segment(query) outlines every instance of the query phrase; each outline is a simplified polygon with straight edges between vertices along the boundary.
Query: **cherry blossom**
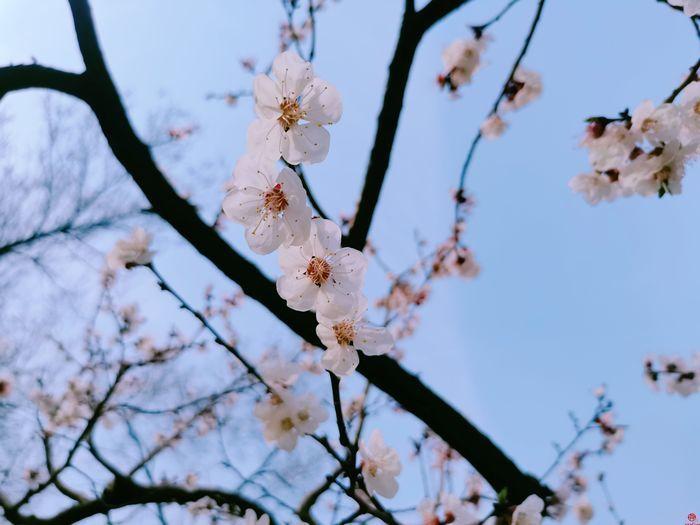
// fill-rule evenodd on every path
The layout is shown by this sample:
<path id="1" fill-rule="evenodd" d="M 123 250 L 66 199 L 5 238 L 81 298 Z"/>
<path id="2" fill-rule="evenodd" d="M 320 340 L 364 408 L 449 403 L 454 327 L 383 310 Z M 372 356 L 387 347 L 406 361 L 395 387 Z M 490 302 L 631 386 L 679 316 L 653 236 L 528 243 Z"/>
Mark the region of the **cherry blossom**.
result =
<path id="1" fill-rule="evenodd" d="M 631 131 L 638 134 L 650 143 L 654 145 L 660 145 L 675 139 L 678 137 L 681 122 L 678 108 L 674 105 L 669 103 L 664 103 L 656 108 L 651 100 L 645 100 L 636 108 L 631 117 Z"/>
<path id="2" fill-rule="evenodd" d="M 686 162 L 695 148 L 685 147 L 678 141 L 673 141 L 653 150 L 649 153 L 640 155 L 627 166 L 620 174 L 620 181 L 623 187 L 628 187 L 638 194 L 646 196 L 657 194 L 661 196 L 667 192 L 673 195 L 681 193 L 681 183 L 685 172 Z"/>
<path id="3" fill-rule="evenodd" d="M 515 508 L 512 518 L 512 525 L 540 525 L 542 521 L 542 513 L 544 509 L 544 503 L 542 499 L 536 495 L 531 495 Z"/>
<path id="4" fill-rule="evenodd" d="M 237 162 L 229 192 L 223 202 L 223 209 L 227 217 L 245 226 L 245 237 L 252 250 L 260 254 L 269 254 L 283 244 L 297 246 L 303 243 L 309 236 L 312 212 L 306 202 L 306 193 L 297 174 L 286 166 L 278 173 L 273 162 L 265 159 L 256 159 L 251 155 L 245 155 Z"/>
<path id="5" fill-rule="evenodd" d="M 700 0 L 667 0 L 670 5 L 683 8 L 683 12 L 688 16 L 693 16 L 700 15 Z"/>
<path id="6" fill-rule="evenodd" d="M 610 176 L 604 173 L 593 172 L 578 175 L 572 178 L 569 182 L 569 186 L 574 192 L 581 193 L 586 201 L 591 205 L 595 205 L 602 201 L 611 201 L 619 196 L 620 185 L 614 183 Z"/>
<path id="7" fill-rule="evenodd" d="M 396 478 L 400 473 L 402 468 L 400 460 L 396 451 L 386 445 L 380 431 L 376 429 L 370 435 L 369 442 L 360 441 L 360 453 L 362 457 L 361 468 L 364 480 L 370 495 L 375 492 L 386 498 L 393 498 L 398 490 L 398 483 Z"/>
<path id="8" fill-rule="evenodd" d="M 687 144 L 694 142 L 697 144 L 700 136 L 700 82 L 696 81 L 687 86 L 680 96 L 679 109 L 682 127 L 680 137 L 682 143 Z"/>
<path id="9" fill-rule="evenodd" d="M 585 525 L 592 520 L 594 514 L 594 510 L 588 498 L 585 494 L 581 494 L 576 501 L 573 506 L 573 510 L 574 514 L 581 525 Z"/>
<path id="10" fill-rule="evenodd" d="M 320 313 L 317 313 L 318 324 L 316 330 L 317 335 L 327 349 L 323 354 L 321 362 L 324 368 L 340 376 L 349 375 L 356 369 L 359 363 L 358 349 L 367 355 L 381 355 L 390 351 L 394 343 L 393 339 L 388 329 L 384 327 L 375 327 L 364 321 L 364 316 L 367 309 L 367 298 L 361 297 L 357 305 L 347 314 L 330 318 Z"/>
<path id="11" fill-rule="evenodd" d="M 341 248 L 341 229 L 331 221 L 314 217 L 311 226 L 311 232 L 308 240 L 300 246 L 280 247 L 279 260 L 283 274 L 277 281 L 277 290 L 280 296 L 286 300 L 289 307 L 299 311 L 315 310 L 327 316 L 335 316 L 348 312 L 357 304 L 367 265 L 366 259 L 361 252 L 351 248 Z"/>
<path id="12" fill-rule="evenodd" d="M 254 409 L 254 415 L 263 422 L 264 428 L 263 434 L 266 441 L 276 443 L 279 448 L 289 452 L 295 448 L 299 436 L 312 433 L 328 418 L 328 413 L 315 396 L 309 393 L 297 396 L 288 391 L 270 394 L 267 398 L 256 405 Z"/>
<path id="13" fill-rule="evenodd" d="M 248 128 L 248 152 L 259 153 L 273 160 L 277 160 L 281 157 L 291 164 L 298 164 L 302 162 L 315 163 L 322 161 L 326 158 L 329 149 L 330 135 L 324 126 L 334 124 L 340 119 L 342 112 L 342 103 L 338 91 L 330 84 L 314 76 L 312 65 L 304 61 L 295 51 L 288 50 L 277 56 L 273 62 L 272 69 L 275 79 L 263 74 L 257 75 L 254 81 L 255 108 L 258 118 Z"/>
<path id="14" fill-rule="evenodd" d="M 267 384 L 276 389 L 283 389 L 293 387 L 302 371 L 301 366 L 293 362 L 287 360 L 277 355 L 265 356 L 257 368 Z"/>
<path id="15" fill-rule="evenodd" d="M 512 79 L 506 89 L 505 98 L 498 107 L 504 111 L 510 111 L 519 109 L 537 99 L 541 95 L 542 89 L 541 75 L 534 71 L 519 67 L 515 72 Z"/>
<path id="16" fill-rule="evenodd" d="M 483 137 L 489 140 L 493 140 L 500 137 L 507 129 L 508 125 L 497 113 L 493 113 L 480 125 L 480 130 Z"/>
<path id="17" fill-rule="evenodd" d="M 137 227 L 132 232 L 131 237 L 117 241 L 114 247 L 107 257 L 107 266 L 114 271 L 124 268 L 129 269 L 136 266 L 149 264 L 152 260 L 154 253 L 150 248 L 152 240 L 152 236 L 141 227 Z"/>
<path id="18" fill-rule="evenodd" d="M 442 59 L 444 67 L 444 73 L 438 77 L 438 83 L 442 86 L 448 86 L 451 91 L 455 91 L 462 85 L 471 83 L 473 74 L 478 70 L 481 62 L 481 55 L 485 49 L 490 37 L 482 35 L 480 38 L 468 39 L 458 39 L 445 48 L 442 53 Z"/>

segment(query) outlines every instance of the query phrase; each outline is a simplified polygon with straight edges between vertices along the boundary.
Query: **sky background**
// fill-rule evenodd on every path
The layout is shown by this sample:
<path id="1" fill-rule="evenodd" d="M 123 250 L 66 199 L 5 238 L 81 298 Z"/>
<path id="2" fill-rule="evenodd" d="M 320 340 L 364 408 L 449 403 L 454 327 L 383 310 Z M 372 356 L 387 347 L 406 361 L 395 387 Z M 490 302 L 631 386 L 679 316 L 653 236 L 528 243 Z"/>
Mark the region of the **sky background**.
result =
<path id="1" fill-rule="evenodd" d="M 652 0 L 550 0 L 524 65 L 543 74 L 543 98 L 508 117 L 511 127 L 499 141 L 482 143 L 468 175 L 468 189 L 477 201 L 465 237 L 483 269 L 476 281 L 439 281 L 415 337 L 404 343 L 406 365 L 480 427 L 524 469 L 540 475 L 554 459 L 553 441 L 564 442 L 573 434 L 567 411 L 587 417 L 595 404 L 590 390 L 606 382 L 619 420 L 629 425 L 626 439 L 613 456 L 592 463 L 590 496 L 599 511 L 592 524 L 611 524 L 592 475 L 604 468 L 619 511 L 628 524 L 682 524 L 688 512 L 700 512 L 697 442 L 700 436 L 699 397 L 685 399 L 651 392 L 642 379 L 642 358 L 649 353 L 689 354 L 699 349 L 700 241 L 695 231 L 700 218 L 700 188 L 697 165 L 689 170 L 682 195 L 663 199 L 637 197 L 592 207 L 568 190 L 567 180 L 588 168 L 585 152 L 577 148 L 586 116 L 613 115 L 648 98 L 658 103 L 670 93 L 699 53 L 689 19 Z M 195 4 L 181 0 L 93 0 L 93 10 L 106 59 L 136 127 L 146 135 L 152 113 L 175 107 L 201 128 L 181 159 L 163 165 L 182 190 L 193 191 L 205 214 L 213 216 L 222 197 L 221 186 L 245 147 L 245 130 L 253 115 L 250 100 L 232 108 L 205 98 L 208 93 L 249 88 L 252 79 L 237 65 L 240 58 L 255 56 L 264 64 L 276 53 L 278 24 L 284 15 L 277 1 L 206 0 Z M 420 46 L 412 72 L 390 168 L 370 236 L 390 265 L 401 269 L 415 259 L 414 231 L 435 241 L 447 237 L 452 211 L 449 198 L 469 143 L 504 81 L 530 24 L 536 1 L 523 0 L 494 29 L 483 67 L 455 101 L 435 86 L 442 48 L 494 14 L 503 2 L 475 0 L 431 30 Z M 330 5 L 318 18 L 317 74 L 336 85 L 343 96 L 344 116 L 333 129 L 328 160 L 306 169 L 317 197 L 332 215 L 351 212 L 360 190 L 400 18 L 401 0 L 347 0 Z M 0 0 L 0 63 L 37 62 L 80 72 L 81 66 L 66 1 L 58 0 Z M 231 287 L 208 263 L 166 236 L 160 242 L 157 263 L 184 293 L 196 298 L 209 281 L 224 289 Z M 1 107 L 12 116 L 11 129 L 17 140 L 30 148 L 40 114 L 39 94 L 7 96 Z M 259 348 L 289 336 L 285 330 L 253 305 L 243 340 Z M 391 444 L 408 451 L 406 432 L 418 427 L 405 416 L 400 422 L 376 421 Z M 402 501 L 412 502 L 422 494 L 415 467 L 408 465 L 404 476 Z M 142 299 L 151 312 L 168 318 L 175 309 L 145 292 Z M 367 290 L 372 295 L 386 286 L 376 267 L 370 272 Z M 278 274 L 275 257 L 255 258 L 272 277 Z M 239 227 L 227 229 L 227 236 L 248 255 Z"/>

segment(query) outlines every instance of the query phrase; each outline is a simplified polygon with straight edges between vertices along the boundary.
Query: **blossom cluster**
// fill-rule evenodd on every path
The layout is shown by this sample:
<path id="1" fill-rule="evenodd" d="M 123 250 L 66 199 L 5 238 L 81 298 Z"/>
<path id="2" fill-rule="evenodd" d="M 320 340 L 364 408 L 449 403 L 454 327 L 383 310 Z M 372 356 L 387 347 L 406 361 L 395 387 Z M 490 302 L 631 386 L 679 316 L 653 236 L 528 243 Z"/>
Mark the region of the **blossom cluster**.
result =
<path id="1" fill-rule="evenodd" d="M 587 149 L 592 171 L 575 176 L 569 184 L 572 190 L 581 194 L 588 203 L 594 205 L 602 201 L 612 201 L 618 198 L 634 195 L 663 197 L 667 193 L 673 195 L 681 193 L 683 180 L 688 163 L 694 160 L 700 152 L 700 82 L 692 82 L 682 92 L 678 102 L 664 102 L 656 107 L 650 99 L 642 102 L 631 115 L 625 111 L 616 120 L 598 116 L 591 118 L 584 138 L 580 144 Z"/>
<path id="2" fill-rule="evenodd" d="M 490 140 L 500 137 L 506 130 L 508 125 L 501 115 L 521 108 L 541 96 L 542 84 L 540 75 L 536 72 L 522 67 L 518 67 L 505 85 L 498 103 L 493 111 L 481 125 L 480 130 L 482 136 Z M 457 39 L 442 51 L 443 72 L 437 78 L 438 85 L 449 90 L 454 95 L 462 85 L 470 84 L 475 74 L 482 64 L 481 56 L 492 38 L 479 31 L 473 39 Z"/>
<path id="3" fill-rule="evenodd" d="M 317 335 L 326 348 L 320 364 L 340 377 L 351 374 L 359 364 L 358 349 L 368 355 L 386 354 L 393 346 L 393 338 L 385 327 L 372 326 L 364 320 L 368 302 L 362 292 L 368 262 L 361 251 L 341 245 L 341 229 L 334 221 L 312 216 L 304 186 L 295 167 L 303 163 L 319 163 L 327 157 L 331 136 L 326 127 L 340 121 L 343 103 L 335 87 L 314 75 L 313 66 L 293 51 L 287 50 L 276 57 L 272 66 L 272 77 L 261 73 L 254 78 L 254 96 L 257 118 L 248 129 L 247 152 L 237 163 L 222 206 L 227 217 L 245 227 L 245 237 L 250 249 L 259 254 L 269 254 L 277 250 L 282 274 L 276 282 L 277 292 L 292 310 L 316 312 Z M 296 395 L 292 393 L 289 380 L 274 382 L 273 390 L 255 408 L 255 415 L 263 422 L 265 439 L 288 451 L 293 449 L 300 435 L 311 434 L 329 415 L 312 394 Z M 375 430 L 368 443 L 360 443 L 363 476 L 369 492 L 376 492 L 386 497 L 393 497 L 399 487 L 395 479 L 401 469 L 397 453 L 385 445 L 380 434 Z M 277 368 L 276 377 L 294 376 L 293 372 L 285 373 Z M 279 171 L 275 165 L 281 160 L 286 164 Z"/>
<path id="4" fill-rule="evenodd" d="M 647 382 L 653 390 L 658 390 L 661 383 L 668 393 L 675 393 L 685 397 L 700 391 L 700 353 L 695 353 L 689 361 L 677 356 L 662 356 L 658 357 L 652 356 L 647 357 L 644 362 L 644 374 Z"/>

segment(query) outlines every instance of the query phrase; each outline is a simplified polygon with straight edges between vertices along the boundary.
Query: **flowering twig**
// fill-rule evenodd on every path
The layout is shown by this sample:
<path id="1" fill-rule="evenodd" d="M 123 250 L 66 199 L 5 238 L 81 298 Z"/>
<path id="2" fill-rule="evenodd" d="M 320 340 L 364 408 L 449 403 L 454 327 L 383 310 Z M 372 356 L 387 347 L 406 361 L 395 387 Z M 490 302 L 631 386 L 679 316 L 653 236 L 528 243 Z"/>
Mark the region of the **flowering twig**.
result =
<path id="1" fill-rule="evenodd" d="M 624 519 L 622 519 L 617 511 L 615 504 L 606 481 L 605 475 L 602 471 L 598 476 L 598 481 L 600 485 L 605 498 L 608 510 L 618 525 L 624 525 Z"/>
<path id="2" fill-rule="evenodd" d="M 509 87 L 512 82 L 515 75 L 528 50 L 537 27 L 541 19 L 541 15 L 545 4 L 545 0 L 538 0 L 537 8 L 529 30 L 522 47 L 499 94 L 496 99 L 488 115 L 495 114 L 500 103 L 506 95 Z M 457 193 L 459 195 L 463 195 L 466 176 L 478 145 L 483 137 L 482 132 L 478 131 L 472 140 L 460 172 L 459 183 Z M 458 202 L 455 207 L 455 221 L 458 221 L 460 207 Z"/>
<path id="3" fill-rule="evenodd" d="M 154 275 L 157 278 L 159 287 L 173 296 L 179 303 L 181 308 L 192 314 L 214 337 L 215 342 L 224 348 L 241 362 L 249 374 L 256 378 L 259 382 L 263 384 L 270 393 L 274 393 L 274 389 L 270 386 L 256 369 L 236 348 L 226 341 L 214 327 L 209 322 L 203 314 L 188 304 L 183 297 L 168 284 L 164 278 L 152 263 L 145 265 Z"/>

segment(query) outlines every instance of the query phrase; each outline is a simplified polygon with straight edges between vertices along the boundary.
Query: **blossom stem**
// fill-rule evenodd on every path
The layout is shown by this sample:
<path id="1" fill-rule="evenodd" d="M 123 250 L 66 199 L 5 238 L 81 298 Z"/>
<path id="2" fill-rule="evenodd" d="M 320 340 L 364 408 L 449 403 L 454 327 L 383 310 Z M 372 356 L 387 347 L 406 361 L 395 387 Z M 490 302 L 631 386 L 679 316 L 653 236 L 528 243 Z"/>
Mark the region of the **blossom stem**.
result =
<path id="1" fill-rule="evenodd" d="M 223 336 L 212 326 L 204 315 L 187 303 L 187 301 L 175 290 L 170 286 L 159 271 L 155 267 L 153 263 L 145 265 L 155 276 L 161 289 L 170 294 L 179 302 L 181 308 L 192 314 L 204 327 L 208 331 L 214 336 L 214 341 L 218 344 L 223 347 L 243 364 L 249 374 L 254 377 L 265 386 L 269 393 L 274 393 L 274 389 L 267 383 L 259 372 L 255 368 L 239 351 L 239 350 L 225 340 Z"/>

